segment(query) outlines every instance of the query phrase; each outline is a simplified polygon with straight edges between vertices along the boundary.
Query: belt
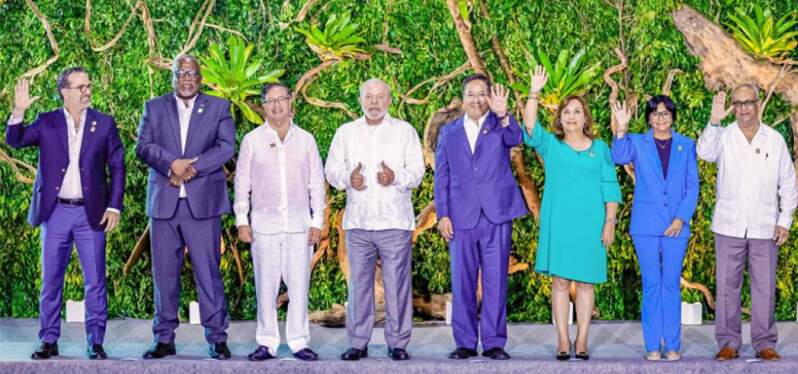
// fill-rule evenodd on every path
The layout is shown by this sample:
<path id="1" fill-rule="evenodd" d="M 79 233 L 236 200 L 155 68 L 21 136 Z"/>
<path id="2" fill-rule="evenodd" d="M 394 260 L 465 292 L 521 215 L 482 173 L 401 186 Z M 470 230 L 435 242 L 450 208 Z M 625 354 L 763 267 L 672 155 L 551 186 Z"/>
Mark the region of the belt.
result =
<path id="1" fill-rule="evenodd" d="M 58 202 L 61 204 L 76 206 L 83 206 L 84 204 L 84 199 L 80 198 L 76 199 L 72 199 L 58 198 Z"/>

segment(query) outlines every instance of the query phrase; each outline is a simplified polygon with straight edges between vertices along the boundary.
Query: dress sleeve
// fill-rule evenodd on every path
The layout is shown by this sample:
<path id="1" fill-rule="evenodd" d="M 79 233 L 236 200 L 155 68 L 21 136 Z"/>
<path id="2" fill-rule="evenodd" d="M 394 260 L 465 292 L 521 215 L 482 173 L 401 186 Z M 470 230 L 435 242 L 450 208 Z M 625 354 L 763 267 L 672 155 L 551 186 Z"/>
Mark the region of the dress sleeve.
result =
<path id="1" fill-rule="evenodd" d="M 523 127 L 523 140 L 526 145 L 535 149 L 544 158 L 550 144 L 553 140 L 554 136 L 543 127 L 539 121 L 537 121 L 531 133 L 527 132 L 526 127 Z"/>
<path id="2" fill-rule="evenodd" d="M 602 141 L 596 140 L 598 143 L 601 160 L 601 182 L 602 194 L 604 202 L 621 202 L 621 193 L 619 184 L 617 180 L 616 168 L 613 162 L 611 153 L 608 146 Z"/>

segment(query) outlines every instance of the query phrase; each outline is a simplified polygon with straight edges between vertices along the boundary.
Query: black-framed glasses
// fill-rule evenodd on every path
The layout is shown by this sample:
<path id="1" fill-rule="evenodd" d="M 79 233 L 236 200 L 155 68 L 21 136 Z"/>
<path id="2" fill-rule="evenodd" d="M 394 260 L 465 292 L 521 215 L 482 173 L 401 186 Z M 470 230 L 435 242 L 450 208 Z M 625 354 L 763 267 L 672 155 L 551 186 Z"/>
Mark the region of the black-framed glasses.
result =
<path id="1" fill-rule="evenodd" d="M 732 104 L 736 109 L 753 109 L 757 103 L 759 101 L 755 100 L 746 100 L 742 101 L 733 101 Z"/>
<path id="2" fill-rule="evenodd" d="M 177 79 L 188 78 L 192 78 L 190 79 L 196 78 L 200 76 L 200 72 L 196 70 L 177 70 L 172 72 Z"/>
<path id="3" fill-rule="evenodd" d="M 489 97 L 490 96 L 486 93 L 466 93 L 465 96 L 466 99 L 473 100 L 484 99 Z"/>
<path id="4" fill-rule="evenodd" d="M 668 119 L 672 117 L 671 113 L 668 111 L 655 111 L 650 114 L 650 116 L 653 118 L 664 119 Z"/>
<path id="5" fill-rule="evenodd" d="M 264 100 L 264 104 L 267 105 L 274 105 L 279 103 L 288 102 L 291 98 L 290 94 L 285 96 L 283 96 Z"/>
<path id="6" fill-rule="evenodd" d="M 92 85 L 90 82 L 89 84 L 85 84 L 72 87 L 65 87 L 65 89 L 75 89 L 80 91 L 80 92 L 84 93 L 92 89 Z"/>

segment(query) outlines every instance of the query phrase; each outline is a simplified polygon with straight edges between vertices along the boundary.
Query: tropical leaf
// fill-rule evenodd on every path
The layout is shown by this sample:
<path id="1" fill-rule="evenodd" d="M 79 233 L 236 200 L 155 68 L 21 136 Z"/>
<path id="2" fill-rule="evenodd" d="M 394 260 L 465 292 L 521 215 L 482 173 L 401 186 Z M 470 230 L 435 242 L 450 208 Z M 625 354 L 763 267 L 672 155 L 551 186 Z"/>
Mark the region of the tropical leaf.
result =
<path id="1" fill-rule="evenodd" d="M 578 95 L 586 92 L 599 74 L 600 64 L 598 63 L 585 67 L 585 50 L 581 49 L 572 55 L 569 50 L 560 50 L 554 63 L 546 52 L 538 48 L 536 60 L 534 56 L 529 56 L 530 70 L 538 65 L 542 65 L 548 74 L 549 78 L 543 90 L 541 102 L 545 107 L 550 109 L 557 106 L 562 99 L 572 95 Z M 520 74 L 523 80 L 512 85 L 514 90 L 521 92 L 524 97 L 529 87 L 529 74 Z"/>
<path id="2" fill-rule="evenodd" d="M 727 15 L 731 22 L 727 24 L 733 36 L 744 50 L 756 57 L 779 60 L 788 58 L 798 44 L 798 32 L 794 29 L 798 22 L 795 11 L 786 14 L 777 20 L 773 16 L 770 9 L 764 9 L 758 4 L 751 4 L 748 9 L 737 8 L 734 14 Z"/>
<path id="3" fill-rule="evenodd" d="M 330 16 L 324 24 L 324 30 L 320 29 L 316 24 L 311 24 L 307 27 L 296 26 L 296 31 L 305 36 L 305 40 L 309 47 L 324 61 L 335 59 L 351 58 L 367 52 L 361 46 L 366 41 L 359 30 L 359 24 L 351 22 L 351 17 L 349 13 L 345 13 L 338 15 L 334 14 Z"/>
<path id="4" fill-rule="evenodd" d="M 226 53 L 217 43 L 210 46 L 208 56 L 202 59 L 203 82 L 211 89 L 205 93 L 229 100 L 232 104 L 233 114 L 237 109 L 247 121 L 258 124 L 263 123 L 263 119 L 248 105 L 247 100 L 251 97 L 258 96 L 260 87 L 266 83 L 277 82 L 279 77 L 285 72 L 281 69 L 274 70 L 262 75 L 258 75 L 262 62 L 255 60 L 250 61 L 254 48 L 254 44 L 245 44 L 243 40 L 237 37 L 230 37 L 226 44 Z"/>

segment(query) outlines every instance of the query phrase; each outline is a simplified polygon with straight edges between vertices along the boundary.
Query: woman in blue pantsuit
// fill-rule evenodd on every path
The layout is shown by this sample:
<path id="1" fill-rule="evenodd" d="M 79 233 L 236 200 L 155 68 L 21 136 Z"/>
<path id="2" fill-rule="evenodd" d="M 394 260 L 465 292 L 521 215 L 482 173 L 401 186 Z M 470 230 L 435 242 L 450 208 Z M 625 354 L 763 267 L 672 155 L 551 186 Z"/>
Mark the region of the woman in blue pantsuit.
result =
<path id="1" fill-rule="evenodd" d="M 617 164 L 634 164 L 635 186 L 632 209 L 630 231 L 639 263 L 643 286 L 643 298 L 641 315 L 647 360 L 662 360 L 661 348 L 664 342 L 665 359 L 671 361 L 679 360 L 681 315 L 680 276 L 690 232 L 690 221 L 696 207 L 699 188 L 694 140 L 672 131 L 672 126 L 676 119 L 676 108 L 669 97 L 659 95 L 649 100 L 645 109 L 646 119 L 651 128 L 648 132 L 640 134 L 627 134 L 630 115 L 625 105 L 617 105 L 612 109 L 618 124 L 612 144 L 612 159 Z"/>

